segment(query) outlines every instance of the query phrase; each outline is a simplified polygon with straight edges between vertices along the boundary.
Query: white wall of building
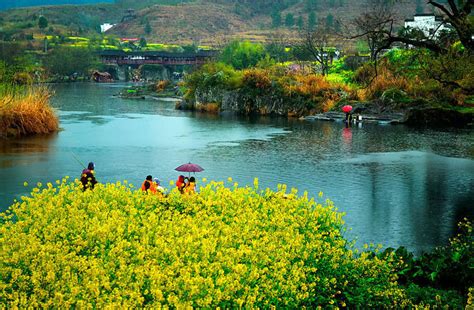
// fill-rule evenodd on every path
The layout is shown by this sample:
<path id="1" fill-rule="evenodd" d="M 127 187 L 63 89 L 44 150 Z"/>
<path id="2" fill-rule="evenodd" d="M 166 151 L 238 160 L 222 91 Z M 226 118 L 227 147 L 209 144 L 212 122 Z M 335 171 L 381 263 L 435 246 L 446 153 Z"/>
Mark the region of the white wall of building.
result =
<path id="1" fill-rule="evenodd" d="M 434 15 L 423 15 L 419 16 L 415 15 L 413 20 L 405 20 L 405 27 L 407 28 L 418 29 L 422 31 L 425 35 L 425 36 L 429 37 L 434 35 L 434 37 L 438 36 L 441 31 L 445 30 L 449 30 L 446 24 L 443 24 L 442 20 L 437 20 Z"/>
<path id="2" fill-rule="evenodd" d="M 114 24 L 105 23 L 101 25 L 100 24 L 101 32 L 102 33 L 103 33 L 110 29 L 114 26 L 116 25 Z"/>

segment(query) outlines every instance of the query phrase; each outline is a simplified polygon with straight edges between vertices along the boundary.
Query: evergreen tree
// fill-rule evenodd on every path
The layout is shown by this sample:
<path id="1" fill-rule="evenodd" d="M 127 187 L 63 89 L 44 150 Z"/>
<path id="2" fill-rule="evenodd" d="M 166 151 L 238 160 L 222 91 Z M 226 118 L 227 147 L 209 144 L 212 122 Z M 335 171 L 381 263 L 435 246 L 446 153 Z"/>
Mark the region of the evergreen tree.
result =
<path id="1" fill-rule="evenodd" d="M 145 38 L 141 37 L 143 38 L 140 38 L 139 45 L 141 48 L 145 48 L 147 46 L 147 42 Z"/>
<path id="2" fill-rule="evenodd" d="M 44 16 L 40 16 L 38 22 L 38 26 L 40 29 L 44 29 L 48 27 L 48 21 Z"/>
<path id="3" fill-rule="evenodd" d="M 316 10 L 318 7 L 318 0 L 305 0 L 306 8 L 309 11 Z"/>
<path id="4" fill-rule="evenodd" d="M 329 0 L 329 5 L 332 9 L 333 8 L 336 6 L 336 1 L 334 0 Z"/>
<path id="5" fill-rule="evenodd" d="M 146 34 L 150 34 L 152 32 L 152 28 L 149 22 L 150 21 L 147 21 L 145 26 L 144 30 Z"/>
<path id="6" fill-rule="evenodd" d="M 315 15 L 314 11 L 311 11 L 308 17 L 308 26 L 310 30 L 311 30 L 315 29 L 317 22 L 316 13 Z"/>
<path id="7" fill-rule="evenodd" d="M 275 10 L 272 14 L 271 16 L 272 18 L 272 25 L 275 29 L 276 28 L 280 27 L 282 22 L 281 17 L 281 16 L 280 12 Z"/>
<path id="8" fill-rule="evenodd" d="M 290 28 L 294 26 L 295 23 L 294 16 L 292 13 L 287 13 L 287 14 L 285 18 L 285 25 Z"/>
<path id="9" fill-rule="evenodd" d="M 329 28 L 333 28 L 334 24 L 334 16 L 332 14 L 328 14 L 326 18 L 326 27 Z"/>
<path id="10" fill-rule="evenodd" d="M 299 30 L 302 30 L 304 27 L 304 21 L 302 16 L 300 15 L 297 20 L 297 26 Z"/>

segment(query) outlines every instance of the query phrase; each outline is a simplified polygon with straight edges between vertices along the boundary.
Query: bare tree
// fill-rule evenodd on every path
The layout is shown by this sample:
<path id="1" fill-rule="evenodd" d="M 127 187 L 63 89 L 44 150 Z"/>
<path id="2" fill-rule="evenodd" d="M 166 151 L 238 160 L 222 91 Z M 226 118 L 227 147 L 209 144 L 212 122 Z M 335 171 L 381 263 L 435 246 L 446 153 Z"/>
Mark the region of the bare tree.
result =
<path id="1" fill-rule="evenodd" d="M 353 21 L 352 25 L 358 33 L 351 38 L 359 38 L 363 37 L 366 39 L 370 52 L 370 56 L 371 60 L 376 60 L 377 55 L 379 48 L 383 46 L 385 38 L 393 32 L 393 23 L 396 18 L 394 12 L 392 4 L 382 0 L 370 0 L 368 4 L 369 10 L 363 13 Z"/>
<path id="2" fill-rule="evenodd" d="M 319 64 L 322 75 L 327 75 L 333 58 L 332 52 L 329 46 L 329 41 L 331 34 L 329 30 L 323 26 L 319 26 L 316 30 L 312 30 L 308 29 L 302 32 L 300 36 L 301 42 L 301 48 L 305 50 L 311 57 L 315 61 Z M 313 67 L 313 71 L 316 72 L 318 69 Z"/>
<path id="3" fill-rule="evenodd" d="M 438 54 L 446 54 L 449 50 L 444 46 L 433 36 L 420 36 L 419 32 L 414 35 L 414 32 L 404 31 L 397 33 L 395 25 L 396 23 L 396 17 L 393 13 L 390 2 L 382 0 L 370 0 L 368 6 L 372 8 L 354 20 L 354 25 L 357 30 L 357 34 L 350 37 L 355 38 L 366 37 L 369 43 L 371 50 L 371 57 L 376 58 L 378 53 L 383 50 L 389 48 L 395 43 L 401 43 L 428 49 Z M 469 53 L 474 52 L 474 44 L 472 39 L 473 27 L 469 19 L 474 1 L 472 0 L 460 0 L 457 5 L 454 0 L 448 0 L 448 4 L 442 4 L 438 1 L 431 0 L 426 2 L 440 11 L 455 31 L 461 42 Z"/>

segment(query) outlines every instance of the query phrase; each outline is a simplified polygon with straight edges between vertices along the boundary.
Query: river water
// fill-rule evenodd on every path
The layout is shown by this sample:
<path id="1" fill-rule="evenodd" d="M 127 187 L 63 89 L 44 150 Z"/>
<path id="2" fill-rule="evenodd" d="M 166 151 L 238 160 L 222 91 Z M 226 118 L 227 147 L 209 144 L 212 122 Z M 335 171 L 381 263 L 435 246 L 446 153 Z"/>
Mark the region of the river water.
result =
<path id="1" fill-rule="evenodd" d="M 457 221 L 465 217 L 474 218 L 474 136 L 470 130 L 436 130 L 416 129 L 400 126 L 370 124 L 348 129 L 340 122 L 286 120 L 282 118 L 250 118 L 227 115 L 221 116 L 174 110 L 174 103 L 170 101 L 121 99 L 113 96 L 125 85 L 77 83 L 52 86 L 56 93 L 51 103 L 58 109 L 62 130 L 53 136 L 28 138 L 0 142 L 0 210 L 4 210 L 16 199 L 30 191 L 22 185 L 25 180 L 32 184 L 57 180 L 66 175 L 78 177 L 82 169 L 75 157 L 84 163 L 95 161 L 98 181 L 113 182 L 126 179 L 138 186 L 149 173 L 158 178 L 166 185 L 179 174 L 173 169 L 183 163 L 196 162 L 206 169 L 197 175 L 199 180 L 203 177 L 216 180 L 225 180 L 230 177 L 241 185 L 251 185 L 255 176 L 259 178 L 261 186 L 276 189 L 278 183 L 284 183 L 316 197 L 321 190 L 326 198 L 331 198 L 340 211 L 346 212 L 347 237 L 357 240 L 359 246 L 365 243 L 379 243 L 386 247 L 404 246 L 418 253 L 446 243 L 455 230 Z"/>

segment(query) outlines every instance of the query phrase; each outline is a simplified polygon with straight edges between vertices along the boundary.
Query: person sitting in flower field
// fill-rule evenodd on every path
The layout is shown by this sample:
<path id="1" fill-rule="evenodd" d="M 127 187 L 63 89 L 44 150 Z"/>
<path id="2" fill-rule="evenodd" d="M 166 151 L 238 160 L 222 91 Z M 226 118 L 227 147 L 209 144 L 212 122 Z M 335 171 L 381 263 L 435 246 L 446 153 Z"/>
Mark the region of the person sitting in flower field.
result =
<path id="1" fill-rule="evenodd" d="M 195 193 L 196 189 L 196 182 L 194 177 L 191 177 L 186 185 L 185 189 L 184 187 L 184 192 L 187 193 Z"/>
<path id="2" fill-rule="evenodd" d="M 81 178 L 80 180 L 83 186 L 83 192 L 87 189 L 93 189 L 95 184 L 97 183 L 97 181 L 95 177 L 95 171 L 94 173 L 95 166 L 93 162 L 90 162 L 87 168 L 82 171 Z"/>
<path id="3" fill-rule="evenodd" d="M 161 183 L 159 179 L 158 178 L 154 178 L 154 182 L 156 186 L 157 193 L 159 193 L 163 195 L 165 194 L 165 188 L 161 186 Z"/>
<path id="4" fill-rule="evenodd" d="M 176 186 L 180 192 L 180 193 L 184 193 L 184 190 L 187 185 L 186 180 L 187 178 L 182 175 L 181 174 L 178 178 L 177 183 L 176 181 Z"/>
<path id="5" fill-rule="evenodd" d="M 147 179 L 142 183 L 141 190 L 145 192 L 151 192 L 152 194 L 156 194 L 157 192 L 157 187 L 155 182 L 153 182 L 153 179 L 151 175 L 149 175 L 145 178 Z"/>

